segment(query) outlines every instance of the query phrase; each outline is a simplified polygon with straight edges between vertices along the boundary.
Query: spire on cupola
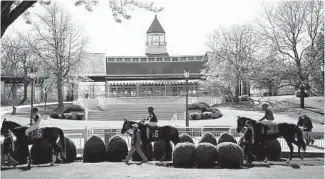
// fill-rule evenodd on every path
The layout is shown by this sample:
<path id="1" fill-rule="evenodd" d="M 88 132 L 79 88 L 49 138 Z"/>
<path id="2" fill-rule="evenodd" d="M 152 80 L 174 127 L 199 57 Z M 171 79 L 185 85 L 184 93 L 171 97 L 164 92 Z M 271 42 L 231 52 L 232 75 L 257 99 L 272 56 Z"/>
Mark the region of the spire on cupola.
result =
<path id="1" fill-rule="evenodd" d="M 157 15 L 155 15 L 155 17 L 151 25 L 147 31 L 147 35 L 149 33 L 164 33 L 165 35 L 165 32 L 163 28 L 157 18 Z"/>
<path id="2" fill-rule="evenodd" d="M 147 48 L 146 49 L 146 55 L 149 56 L 168 56 L 166 45 L 167 45 L 165 37 L 165 32 L 157 17 L 157 15 L 155 15 L 155 17 L 148 30 L 147 29 L 146 37 L 147 35 L 146 44 Z"/>

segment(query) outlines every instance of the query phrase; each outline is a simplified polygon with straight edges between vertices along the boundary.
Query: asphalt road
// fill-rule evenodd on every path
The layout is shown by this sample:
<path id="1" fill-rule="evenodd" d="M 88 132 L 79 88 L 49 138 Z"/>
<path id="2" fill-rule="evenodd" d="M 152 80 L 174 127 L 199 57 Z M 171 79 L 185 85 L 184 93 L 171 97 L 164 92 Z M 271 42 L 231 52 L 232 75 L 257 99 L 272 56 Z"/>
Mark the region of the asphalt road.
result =
<path id="1" fill-rule="evenodd" d="M 56 164 L 55 166 L 49 167 L 49 165 L 44 165 L 32 166 L 32 170 L 23 171 L 23 166 L 19 166 L 15 169 L 2 170 L 1 175 L 1 179 L 17 179 L 21 178 L 26 179 L 112 179 L 137 178 L 141 179 L 166 178 L 176 179 L 191 178 L 201 178 L 236 179 L 240 178 L 242 179 L 246 178 L 253 179 L 269 178 L 276 179 L 300 179 L 298 178 L 306 179 L 310 178 L 315 179 L 324 179 L 324 158 L 309 158 L 302 161 L 294 158 L 290 166 L 285 165 L 284 161 L 273 162 L 269 165 L 258 162 L 252 167 L 244 167 L 241 169 L 221 169 L 217 167 L 212 169 L 182 169 L 170 167 L 158 166 L 153 163 L 138 165 L 134 163 L 128 166 L 123 163 L 113 163 L 109 162 L 97 163 L 87 163 L 77 162 L 70 164 Z"/>

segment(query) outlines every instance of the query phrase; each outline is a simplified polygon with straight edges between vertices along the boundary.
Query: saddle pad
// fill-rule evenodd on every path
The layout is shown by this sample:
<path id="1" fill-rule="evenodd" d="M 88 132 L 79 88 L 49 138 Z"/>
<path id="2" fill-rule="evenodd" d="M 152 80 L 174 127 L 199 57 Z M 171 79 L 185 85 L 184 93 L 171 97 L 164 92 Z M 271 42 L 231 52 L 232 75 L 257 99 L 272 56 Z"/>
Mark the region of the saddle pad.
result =
<path id="1" fill-rule="evenodd" d="M 30 133 L 29 137 L 31 140 L 42 139 L 43 137 L 43 130 L 42 129 L 39 129 L 35 130 L 31 132 Z"/>
<path id="2" fill-rule="evenodd" d="M 270 128 L 267 130 L 267 134 L 271 134 L 278 133 L 279 132 L 278 125 L 276 124 L 270 124 L 272 125 L 268 125 L 266 126 Z"/>

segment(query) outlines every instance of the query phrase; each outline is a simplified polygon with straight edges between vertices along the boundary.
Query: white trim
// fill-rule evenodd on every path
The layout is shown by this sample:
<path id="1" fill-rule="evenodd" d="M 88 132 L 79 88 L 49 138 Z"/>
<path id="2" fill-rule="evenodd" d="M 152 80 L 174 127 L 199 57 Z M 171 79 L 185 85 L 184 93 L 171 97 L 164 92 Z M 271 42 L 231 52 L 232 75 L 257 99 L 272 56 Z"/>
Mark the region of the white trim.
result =
<path id="1" fill-rule="evenodd" d="M 128 85 L 145 84 L 163 84 L 161 85 L 168 84 L 185 84 L 185 80 L 115 80 L 113 81 L 108 81 L 106 82 L 110 85 Z M 188 80 L 188 83 L 196 83 L 200 80 Z"/>

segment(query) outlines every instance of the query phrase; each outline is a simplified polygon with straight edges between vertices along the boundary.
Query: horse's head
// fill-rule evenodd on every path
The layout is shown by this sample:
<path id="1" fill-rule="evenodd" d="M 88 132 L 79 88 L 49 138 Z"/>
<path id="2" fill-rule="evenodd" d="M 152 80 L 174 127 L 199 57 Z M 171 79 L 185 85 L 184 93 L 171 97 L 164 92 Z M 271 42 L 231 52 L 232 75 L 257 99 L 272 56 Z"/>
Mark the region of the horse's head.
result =
<path id="1" fill-rule="evenodd" d="M 121 130 L 121 134 L 123 134 L 127 131 L 132 128 L 132 124 L 136 123 L 132 121 L 130 121 L 124 118 L 124 122 Z"/>
<path id="2" fill-rule="evenodd" d="M 20 126 L 20 125 L 12 121 L 5 120 L 7 119 L 5 118 L 4 118 L 1 128 L 1 134 L 2 136 L 4 132 L 8 130 L 11 130 L 15 128 Z"/>
<path id="3" fill-rule="evenodd" d="M 254 124 L 254 120 L 249 118 L 238 116 L 237 117 L 237 127 L 236 131 L 239 133 L 240 132 L 244 129 L 245 125 L 248 120 L 253 122 Z"/>

